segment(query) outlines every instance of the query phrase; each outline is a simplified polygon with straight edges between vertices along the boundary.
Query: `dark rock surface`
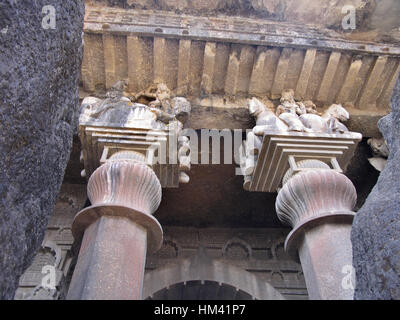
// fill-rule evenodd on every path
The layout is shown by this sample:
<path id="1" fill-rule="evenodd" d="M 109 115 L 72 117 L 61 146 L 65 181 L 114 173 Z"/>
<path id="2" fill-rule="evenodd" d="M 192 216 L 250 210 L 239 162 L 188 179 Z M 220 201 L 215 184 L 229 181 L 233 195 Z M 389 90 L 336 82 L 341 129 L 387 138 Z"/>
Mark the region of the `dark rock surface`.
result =
<path id="1" fill-rule="evenodd" d="M 78 81 L 80 72 L 82 44 L 81 38 L 83 25 L 84 0 L 67 1 L 47 0 L 2 0 L 0 4 L 0 198 L 0 299 L 12 299 L 20 276 L 29 265 L 42 240 L 45 229 L 57 197 L 72 146 L 72 139 L 78 106 Z M 54 5 L 56 16 L 56 29 L 43 29 L 41 20 L 47 15 L 41 11 L 45 5 Z"/>
<path id="2" fill-rule="evenodd" d="M 400 299 L 400 181 L 400 81 L 398 81 L 391 101 L 392 113 L 380 120 L 379 126 L 389 146 L 390 154 L 386 168 L 380 175 L 377 184 L 372 191 L 363 207 L 357 213 L 352 229 L 353 259 L 357 281 L 355 295 L 355 299 Z"/>

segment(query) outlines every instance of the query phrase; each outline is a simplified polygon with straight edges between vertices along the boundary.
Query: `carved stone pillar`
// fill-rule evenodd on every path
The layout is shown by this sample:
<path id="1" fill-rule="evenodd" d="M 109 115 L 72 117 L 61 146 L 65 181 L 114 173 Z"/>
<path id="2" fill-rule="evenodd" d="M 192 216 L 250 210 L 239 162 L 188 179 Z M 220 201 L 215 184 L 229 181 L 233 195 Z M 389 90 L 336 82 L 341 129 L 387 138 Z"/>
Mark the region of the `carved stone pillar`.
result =
<path id="1" fill-rule="evenodd" d="M 95 97 L 88 97 L 83 100 L 79 122 L 79 131 L 82 148 L 81 160 L 85 166 L 81 176 L 88 178 L 88 195 L 93 206 L 82 211 L 75 218 L 72 230 L 75 239 L 82 242 L 77 264 L 71 283 L 67 299 L 141 299 L 146 257 L 146 253 L 157 251 L 162 245 L 162 227 L 152 215 L 161 204 L 161 188 L 178 188 L 180 183 L 188 183 L 190 179 L 187 173 L 190 169 L 190 142 L 182 130 L 189 119 L 191 104 L 183 97 L 171 98 L 169 89 L 163 84 L 153 86 L 131 98 L 140 101 L 149 101 L 149 105 L 132 102 L 123 90 L 125 82 L 120 80 L 107 95 L 105 101 Z"/>
<path id="2" fill-rule="evenodd" d="M 253 192 L 279 192 L 276 203 L 276 209 L 279 219 L 294 227 L 286 240 L 285 249 L 296 259 L 300 258 L 310 299 L 352 299 L 354 290 L 352 281 L 352 248 L 350 239 L 351 227 L 354 216 L 353 209 L 356 203 L 356 191 L 351 181 L 342 174 L 346 169 L 362 136 L 359 132 L 350 132 L 342 122 L 349 120 L 349 113 L 341 105 L 333 104 L 321 115 L 312 101 L 295 101 L 293 89 L 282 91 L 281 104 L 276 109 L 272 103 L 264 104 L 255 98 L 249 101 L 249 113 L 255 117 L 256 125 L 250 133 L 240 149 L 241 161 L 240 165 L 244 176 L 244 189 Z"/>
<path id="3" fill-rule="evenodd" d="M 155 173 L 144 163 L 141 155 L 134 152 L 122 152 L 116 154 L 92 174 L 88 183 L 88 195 L 93 205 L 79 213 L 75 218 L 73 225 L 73 232 L 75 239 L 83 238 L 78 260 L 68 294 L 68 299 L 82 299 L 86 300 L 99 299 L 131 299 L 135 300 L 141 299 L 146 255 L 147 251 L 152 252 L 159 249 L 162 243 L 162 228 L 156 219 L 152 215 L 157 209 L 161 201 L 162 192 L 160 183 Z"/>
<path id="4" fill-rule="evenodd" d="M 352 183 L 345 175 L 329 169 L 311 169 L 302 171 L 287 181 L 279 192 L 276 203 L 276 209 L 280 220 L 287 223 L 293 227 L 285 243 L 286 250 L 293 256 L 299 256 L 302 266 L 309 294 L 310 299 L 353 299 L 353 288 L 342 284 L 345 275 L 342 270 L 351 270 L 352 262 L 352 249 L 350 237 L 352 223 L 354 216 L 353 209 L 356 203 L 356 190 Z"/>

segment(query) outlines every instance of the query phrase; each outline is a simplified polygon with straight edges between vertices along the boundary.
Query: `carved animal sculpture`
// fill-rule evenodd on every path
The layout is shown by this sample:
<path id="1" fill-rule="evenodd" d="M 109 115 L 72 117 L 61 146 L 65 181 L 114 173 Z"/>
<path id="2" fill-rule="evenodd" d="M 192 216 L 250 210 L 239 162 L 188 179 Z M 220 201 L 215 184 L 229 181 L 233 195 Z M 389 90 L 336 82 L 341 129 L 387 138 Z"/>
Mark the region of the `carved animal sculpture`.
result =
<path id="1" fill-rule="evenodd" d="M 370 138 L 372 139 L 368 139 L 368 144 L 370 147 L 373 153 L 374 157 L 368 159 L 368 160 L 373 167 L 377 170 L 381 172 L 385 168 L 389 154 L 389 149 L 386 142 L 384 138 Z"/>
<path id="2" fill-rule="evenodd" d="M 314 114 L 318 115 L 318 113 L 316 107 L 316 106 L 312 101 L 308 100 L 303 103 L 306 109 L 306 113 L 310 114 Z"/>
<path id="3" fill-rule="evenodd" d="M 346 109 L 344 109 L 342 105 L 338 104 L 334 104 L 323 114 L 322 118 L 326 119 L 330 133 L 342 133 L 350 131 L 348 129 L 341 121 L 345 122 L 346 121 L 350 118 L 349 114 Z"/>
<path id="4" fill-rule="evenodd" d="M 321 116 L 314 114 L 304 114 L 300 116 L 300 120 L 306 128 L 310 129 L 311 132 L 327 133 L 329 132 L 329 128 L 327 123 L 325 119 L 324 120 Z"/>
<path id="5" fill-rule="evenodd" d="M 255 98 L 250 100 L 248 105 L 250 114 L 256 118 L 256 125 L 253 129 L 254 134 L 260 136 L 264 135 L 265 132 L 287 132 L 288 128 L 283 121 L 278 118 L 274 113 L 274 112 L 267 108 L 262 102 Z"/>
<path id="6" fill-rule="evenodd" d="M 288 113 L 283 113 L 278 117 L 283 121 L 284 121 L 289 128 L 287 129 L 290 131 L 304 132 L 303 131 L 309 132 L 310 130 L 304 126 L 302 122 L 296 114 Z"/>
<path id="7" fill-rule="evenodd" d="M 377 156 L 387 158 L 389 155 L 389 149 L 384 138 L 370 138 L 372 139 L 368 139 L 368 144 L 372 150 L 374 155 Z"/>
<path id="8" fill-rule="evenodd" d="M 326 133 L 343 133 L 349 131 L 346 126 L 339 121 L 347 121 L 349 118 L 349 114 L 341 105 L 333 104 L 323 115 L 322 117 L 316 114 L 309 113 L 301 115 L 300 119 L 304 126 L 309 129 L 313 132 Z"/>

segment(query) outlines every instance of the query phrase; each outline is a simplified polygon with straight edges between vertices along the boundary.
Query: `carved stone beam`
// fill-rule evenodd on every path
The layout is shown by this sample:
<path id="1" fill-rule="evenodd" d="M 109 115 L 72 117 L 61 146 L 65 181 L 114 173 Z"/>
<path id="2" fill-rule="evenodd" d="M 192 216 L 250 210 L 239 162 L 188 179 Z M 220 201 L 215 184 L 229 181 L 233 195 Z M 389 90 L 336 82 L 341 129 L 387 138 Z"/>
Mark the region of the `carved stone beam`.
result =
<path id="1" fill-rule="evenodd" d="M 344 175 L 338 172 L 324 167 L 324 162 L 318 167 L 314 159 L 312 164 L 302 164 L 303 167 L 314 167 L 315 169 L 301 171 L 289 179 L 284 185 L 278 194 L 276 205 L 276 210 L 280 220 L 291 225 L 293 229 L 287 238 L 285 245 L 286 250 L 294 257 L 299 257 L 303 270 L 310 299 L 353 299 L 354 290 L 351 283 L 345 281 L 346 273 L 352 273 L 352 247 L 350 237 L 352 222 L 355 214 L 352 210 L 356 203 L 356 191 L 351 181 Z"/>
<path id="2" fill-rule="evenodd" d="M 88 184 L 88 196 L 93 205 L 77 214 L 72 227 L 75 239 L 83 238 L 78 260 L 68 294 L 67 299 L 100 300 L 121 300 L 126 299 L 137 300 L 142 298 L 142 289 L 146 256 L 147 251 L 151 253 L 161 248 L 163 234 L 161 226 L 152 215 L 160 205 L 162 193 L 160 182 L 151 168 L 145 164 L 143 155 L 130 151 L 117 153 L 91 175 Z"/>

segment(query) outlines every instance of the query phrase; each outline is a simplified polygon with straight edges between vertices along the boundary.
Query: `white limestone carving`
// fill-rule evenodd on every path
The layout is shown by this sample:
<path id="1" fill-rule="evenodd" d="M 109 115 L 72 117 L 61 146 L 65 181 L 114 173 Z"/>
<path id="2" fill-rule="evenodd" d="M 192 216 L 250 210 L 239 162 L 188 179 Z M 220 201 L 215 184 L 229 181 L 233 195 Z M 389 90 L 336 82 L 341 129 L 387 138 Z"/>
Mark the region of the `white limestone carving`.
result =
<path id="1" fill-rule="evenodd" d="M 390 152 L 387 144 L 384 138 L 370 138 L 372 139 L 368 139 L 368 143 L 371 148 L 373 152 L 374 156 L 378 156 L 386 158 L 388 158 Z"/>
<path id="2" fill-rule="evenodd" d="M 179 182 L 188 183 L 189 178 L 186 172 L 190 171 L 190 141 L 182 135 L 182 131 L 189 118 L 191 107 L 190 103 L 183 97 L 172 97 L 170 91 L 165 84 L 160 83 L 152 86 L 145 91 L 134 97 L 129 98 L 124 95 L 124 83 L 120 81 L 107 93 L 107 98 L 103 100 L 95 97 L 88 97 L 83 100 L 79 121 L 80 135 L 83 150 L 82 157 L 85 167 L 81 174 L 88 179 L 97 168 L 117 152 L 129 150 L 141 153 L 146 157 L 148 165 L 154 169 L 163 187 L 177 187 Z M 171 148 L 176 150 L 171 153 Z"/>
<path id="3" fill-rule="evenodd" d="M 259 136 L 263 136 L 265 132 L 271 131 L 275 131 L 282 132 L 289 130 L 288 129 L 284 122 L 276 116 L 274 112 L 267 107 L 267 106 L 257 99 L 253 98 L 254 99 L 250 100 L 248 105 L 250 114 L 256 118 L 256 125 L 253 129 L 254 134 Z"/>
<path id="4" fill-rule="evenodd" d="M 313 131 L 307 128 L 306 128 L 300 119 L 297 115 L 298 114 L 289 113 L 285 113 L 287 112 L 280 114 L 279 118 L 288 126 L 288 130 L 290 131 L 305 132 L 310 132 Z"/>
<path id="5" fill-rule="evenodd" d="M 368 160 L 373 167 L 379 172 L 383 171 L 387 163 L 387 159 L 389 155 L 389 149 L 384 138 L 372 138 L 368 140 L 368 143 L 373 153 L 373 157 L 369 158 Z"/>
<path id="6" fill-rule="evenodd" d="M 315 104 L 311 101 L 301 102 L 296 102 L 294 98 L 294 91 L 290 89 L 282 92 L 281 104 L 277 107 L 276 114 L 288 127 L 288 131 L 307 132 L 330 133 L 341 133 L 348 132 L 348 128 L 341 123 L 347 121 L 349 118 L 349 114 L 340 104 L 334 104 L 321 116 L 317 113 Z"/>
<path id="7" fill-rule="evenodd" d="M 320 116 L 316 114 L 305 114 L 300 116 L 300 120 L 306 128 L 310 129 L 313 132 L 319 132 L 328 133 L 329 129 L 328 125 L 325 119 L 324 119 Z"/>
<path id="8" fill-rule="evenodd" d="M 339 104 L 333 104 L 322 114 L 318 113 L 316 106 L 312 101 L 295 101 L 294 96 L 294 90 L 283 90 L 279 105 L 275 108 L 272 102 L 267 100 L 266 104 L 255 98 L 248 101 L 249 113 L 256 118 L 256 125 L 239 150 L 241 159 L 240 164 L 241 171 L 244 177 L 244 189 L 252 191 L 277 191 L 288 168 L 291 160 L 290 168 L 296 167 L 296 162 L 306 159 L 308 154 L 311 159 L 321 160 L 334 170 L 341 172 L 346 168 L 358 142 L 362 138 L 361 134 L 349 131 L 343 123 L 349 119 L 349 112 Z M 258 166 L 259 161 L 265 164 Z M 254 175 L 258 176 L 253 179 Z"/>
<path id="9" fill-rule="evenodd" d="M 349 113 L 344 109 L 342 105 L 338 104 L 334 104 L 330 106 L 330 108 L 323 114 L 322 118 L 326 120 L 329 129 L 329 133 L 342 133 L 350 131 L 348 129 L 342 122 L 346 122 L 350 117 Z"/>

